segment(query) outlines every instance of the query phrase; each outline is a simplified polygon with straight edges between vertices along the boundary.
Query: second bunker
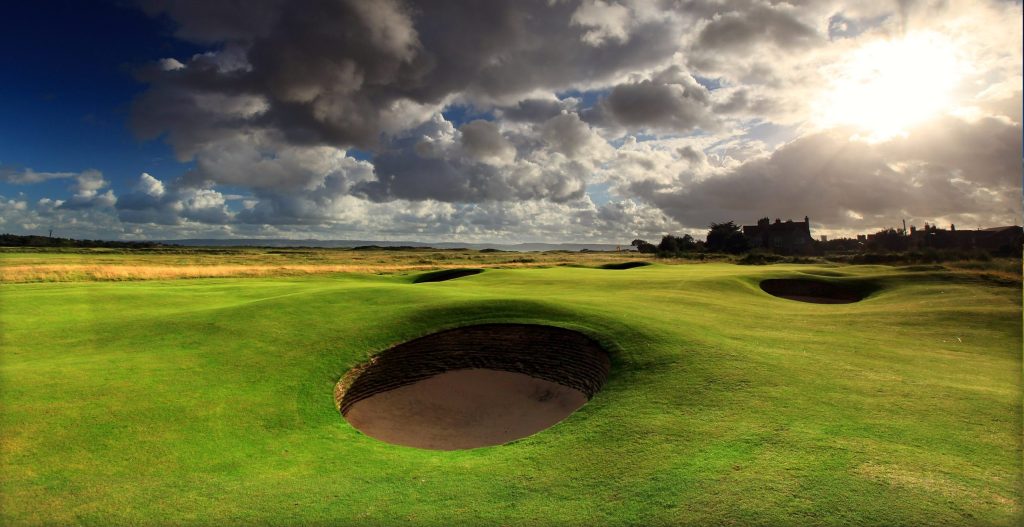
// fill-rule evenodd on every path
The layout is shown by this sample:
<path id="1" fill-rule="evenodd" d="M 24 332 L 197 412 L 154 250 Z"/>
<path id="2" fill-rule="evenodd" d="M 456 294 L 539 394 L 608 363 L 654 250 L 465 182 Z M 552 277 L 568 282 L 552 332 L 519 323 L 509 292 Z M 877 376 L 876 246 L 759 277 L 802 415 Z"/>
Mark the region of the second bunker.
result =
<path id="1" fill-rule="evenodd" d="M 782 298 L 804 302 L 826 304 L 843 304 L 861 301 L 866 295 L 856 289 L 842 285 L 824 281 L 804 279 L 767 279 L 760 282 L 760 286 L 762 290 L 771 295 Z"/>
<path id="2" fill-rule="evenodd" d="M 583 405 L 600 390 L 609 373 L 610 363 L 607 353 L 593 340 L 578 332 L 550 326 L 521 324 L 483 324 L 440 332 L 407 342 L 386 350 L 364 365 L 351 370 L 336 387 L 335 401 L 341 413 L 353 426 L 369 436 L 390 443 L 434 450 L 455 450 L 501 444 L 534 434 L 559 422 Z"/>

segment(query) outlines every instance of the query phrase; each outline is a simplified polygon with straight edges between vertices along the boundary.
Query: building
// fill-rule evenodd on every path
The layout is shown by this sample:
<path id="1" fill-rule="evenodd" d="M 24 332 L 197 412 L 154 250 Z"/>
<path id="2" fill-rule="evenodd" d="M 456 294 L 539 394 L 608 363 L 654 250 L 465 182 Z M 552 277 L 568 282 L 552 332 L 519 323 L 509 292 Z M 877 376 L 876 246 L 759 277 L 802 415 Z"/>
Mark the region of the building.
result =
<path id="1" fill-rule="evenodd" d="M 784 222 L 776 218 L 773 224 L 767 216 L 759 220 L 756 225 L 747 225 L 742 227 L 743 233 L 752 248 L 760 248 L 783 254 L 807 254 L 813 252 L 813 240 L 810 234 L 809 219 L 806 215 L 803 222 L 795 222 L 791 220 Z"/>
<path id="2" fill-rule="evenodd" d="M 1020 252 L 1024 231 L 1020 226 L 1006 226 L 975 230 L 957 230 L 953 224 L 948 230 L 925 223 L 923 230 L 911 225 L 909 236 L 909 246 L 916 249 L 928 248 L 941 249 L 981 250 L 999 253 L 1015 254 Z"/>

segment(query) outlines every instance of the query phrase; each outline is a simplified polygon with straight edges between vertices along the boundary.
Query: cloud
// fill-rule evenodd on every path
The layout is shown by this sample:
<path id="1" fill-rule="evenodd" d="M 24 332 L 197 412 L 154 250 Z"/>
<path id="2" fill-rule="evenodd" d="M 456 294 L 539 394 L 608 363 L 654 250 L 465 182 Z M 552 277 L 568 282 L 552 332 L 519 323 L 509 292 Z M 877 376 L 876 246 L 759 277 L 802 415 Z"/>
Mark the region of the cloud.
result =
<path id="1" fill-rule="evenodd" d="M 233 222 L 235 214 L 227 208 L 225 196 L 219 191 L 208 188 L 198 188 L 184 185 L 182 180 L 169 185 L 147 173 L 142 173 L 132 191 L 121 196 L 116 202 L 117 216 L 120 221 L 129 224 L 180 225 L 192 222 L 213 225 L 221 225 Z"/>
<path id="2" fill-rule="evenodd" d="M 327 187 L 335 192 L 347 192 L 353 183 L 368 179 L 372 171 L 372 165 L 347 156 L 346 150 L 324 145 L 295 145 L 287 143 L 278 135 L 268 132 L 252 131 L 208 142 L 197 152 L 195 168 L 185 174 L 184 179 L 187 184 L 194 186 L 223 185 L 242 186 L 253 190 L 288 192 Z"/>
<path id="3" fill-rule="evenodd" d="M 592 158 L 602 156 L 605 150 L 609 150 L 607 145 L 577 114 L 568 112 L 556 116 L 546 121 L 539 126 L 540 136 L 552 152 L 561 154 L 570 159 Z"/>
<path id="4" fill-rule="evenodd" d="M 161 198 L 166 192 L 164 183 L 147 173 L 141 173 L 136 189 L 141 193 L 154 198 Z"/>
<path id="5" fill-rule="evenodd" d="M 87 170 L 77 175 L 72 189 L 74 193 L 69 200 L 63 203 L 60 207 L 71 209 L 82 209 L 98 207 L 112 207 L 117 203 L 117 198 L 113 191 L 109 189 L 105 192 L 99 192 L 110 184 L 98 170 Z"/>
<path id="6" fill-rule="evenodd" d="M 174 22 L 176 35 L 202 49 L 192 56 L 156 57 L 136 73 L 148 88 L 132 103 L 132 128 L 141 139 L 164 139 L 187 166 L 164 181 L 148 174 L 112 184 L 99 172 L 41 172 L 0 168 L 0 184 L 45 186 L 46 198 L 9 197 L 6 214 L 36 225 L 49 215 L 86 219 L 133 236 L 143 233 L 296 234 L 333 237 L 332 233 L 375 233 L 388 236 L 596 239 L 703 226 L 715 220 L 804 215 L 838 230 L 888 226 L 897 218 L 960 219 L 987 225 L 1019 221 L 1022 76 L 1020 6 L 1011 2 L 688 0 L 512 0 L 443 2 L 318 0 L 207 3 L 183 0 L 141 0 L 145 12 Z M 951 92 L 952 101 L 924 125 L 880 143 L 857 141 L 858 132 L 823 122 L 817 112 L 841 61 L 863 47 L 917 31 L 943 34 L 966 67 Z"/>
<path id="7" fill-rule="evenodd" d="M 562 129 L 566 134 L 548 133 L 549 141 L 538 140 L 536 128 L 527 128 L 509 138 L 502 136 L 494 124 L 481 121 L 470 122 L 458 129 L 438 114 L 433 120 L 394 142 L 391 149 L 374 157 L 375 181 L 361 182 L 353 187 L 357 194 L 376 201 L 400 199 L 417 200 L 432 199 L 447 202 L 475 203 L 484 201 L 545 200 L 564 202 L 582 197 L 585 191 L 586 180 L 593 167 L 593 160 L 577 159 L 594 137 L 576 116 L 559 116 L 539 125 L 542 137 L 545 130 Z"/>
<path id="8" fill-rule="evenodd" d="M 610 40 L 621 42 L 627 40 L 632 23 L 631 11 L 626 7 L 614 2 L 607 3 L 601 0 L 587 0 L 580 4 L 570 19 L 571 25 L 577 25 L 587 28 L 587 32 L 581 37 L 584 42 L 593 46 L 599 46 Z"/>
<path id="9" fill-rule="evenodd" d="M 55 180 L 71 180 L 72 184 L 68 188 L 74 193 L 68 200 L 61 200 L 58 206 L 68 209 L 82 209 L 98 207 L 112 207 L 117 202 L 117 198 L 113 191 L 99 192 L 110 184 L 99 170 L 91 169 L 80 172 L 36 172 L 29 168 L 18 170 L 8 167 L 0 167 L 0 182 L 16 185 L 32 185 Z"/>
<path id="10" fill-rule="evenodd" d="M 423 241 L 483 241 L 566 240 L 604 242 L 644 237 L 655 238 L 666 232 L 679 232 L 680 226 L 656 207 L 627 199 L 598 205 L 586 197 L 558 203 L 534 200 L 511 203 L 492 202 L 459 204 L 430 200 L 413 201 L 397 199 L 386 202 L 376 202 L 349 195 L 328 196 L 315 194 L 250 196 L 241 210 L 233 213 L 228 207 L 229 197 L 209 189 L 177 188 L 144 173 L 139 178 L 134 192 L 125 194 L 117 203 L 117 214 L 95 215 L 101 211 L 66 211 L 48 198 L 41 200 L 34 209 L 23 201 L 0 199 L 0 211 L 18 209 L 20 216 L 6 215 L 14 221 L 32 219 L 31 225 L 41 225 L 49 219 L 60 224 L 78 223 L 77 215 L 88 214 L 96 226 L 113 227 L 125 237 L 136 238 L 146 232 L 150 238 L 165 238 L 215 236 L 290 236 L 324 238 L 416 239 Z"/>
<path id="11" fill-rule="evenodd" d="M 572 110 L 575 104 L 576 100 L 571 98 L 561 100 L 555 99 L 527 99 L 517 102 L 515 106 L 501 108 L 500 113 L 500 118 L 511 121 L 540 122 L 545 121 L 560 114 L 564 110 Z"/>
<path id="12" fill-rule="evenodd" d="M 734 11 L 715 15 L 698 35 L 697 41 L 701 49 L 716 52 L 729 52 L 734 53 L 747 51 L 756 45 L 770 44 L 783 49 L 790 49 L 810 45 L 818 36 L 816 30 L 798 19 L 794 14 L 792 8 L 787 8 L 782 5 L 771 6 L 759 3 L 742 11 Z"/>
<path id="13" fill-rule="evenodd" d="M 650 129 L 683 132 L 699 127 L 712 128 L 716 126 L 715 119 L 710 110 L 710 95 L 707 89 L 702 86 L 676 65 L 656 74 L 652 79 L 617 85 L 603 102 L 603 108 L 619 124 L 630 129 Z"/>
<path id="14" fill-rule="evenodd" d="M 678 181 L 656 188 L 633 187 L 684 225 L 698 225 L 713 221 L 735 220 L 746 223 L 764 215 L 782 218 L 807 215 L 831 229 L 864 230 L 894 225 L 903 219 L 933 222 L 935 218 L 960 219 L 957 223 L 995 225 L 1019 223 L 1021 183 L 1013 168 L 1019 173 L 1019 146 L 1022 140 L 1021 127 L 992 120 L 970 123 L 949 118 L 923 127 L 919 134 L 876 144 L 850 139 L 849 131 L 836 130 L 801 137 L 773 152 L 770 156 L 752 159 L 726 172 L 689 183 Z M 964 143 L 967 137 L 979 139 Z"/>
<path id="15" fill-rule="evenodd" d="M 150 14 L 166 14 L 179 23 L 178 35 L 203 43 L 223 43 L 221 50 L 193 57 L 180 68 L 153 68 L 139 75 L 152 86 L 135 104 L 133 122 L 143 138 L 164 133 L 182 158 L 190 158 L 204 141 L 232 130 L 272 128 L 293 143 L 376 148 L 384 128 L 385 115 L 396 105 L 438 105 L 453 97 L 486 102 L 516 100 L 533 92 L 562 90 L 616 77 L 633 70 L 656 65 L 675 53 L 680 32 L 671 15 L 632 19 L 633 32 L 626 36 L 618 28 L 615 16 L 577 18 L 582 26 L 572 22 L 578 6 L 573 3 L 532 1 L 454 2 L 413 7 L 399 2 L 318 1 L 266 2 L 246 6 L 239 18 L 229 17 L 226 9 L 170 0 L 144 3 Z M 218 65 L 216 57 L 228 53 L 246 65 L 228 70 Z M 587 42 L 589 31 L 609 35 L 598 48 Z M 204 108 L 204 98 L 215 99 L 219 109 Z"/>
<path id="16" fill-rule="evenodd" d="M 20 170 L 10 167 L 0 167 L 0 181 L 15 185 L 29 185 L 57 179 L 70 179 L 79 177 L 79 173 L 73 172 L 37 172 L 29 168 Z"/>
<path id="17" fill-rule="evenodd" d="M 492 122 L 481 120 L 476 120 L 465 124 L 460 129 L 462 147 L 470 157 L 482 162 L 490 162 L 498 164 L 504 164 L 514 160 L 516 153 L 514 146 L 502 136 L 498 126 Z"/>

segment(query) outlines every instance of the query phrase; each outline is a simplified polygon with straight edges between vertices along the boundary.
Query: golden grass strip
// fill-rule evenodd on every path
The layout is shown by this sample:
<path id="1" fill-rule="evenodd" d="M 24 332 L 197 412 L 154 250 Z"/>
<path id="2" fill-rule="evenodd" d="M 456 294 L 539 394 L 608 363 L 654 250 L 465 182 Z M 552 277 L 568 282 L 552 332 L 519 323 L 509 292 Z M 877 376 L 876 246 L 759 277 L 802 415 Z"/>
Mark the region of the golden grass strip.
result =
<path id="1" fill-rule="evenodd" d="M 204 265 L 200 266 L 144 265 L 119 265 L 58 264 L 52 265 L 12 266 L 0 268 L 0 282 L 55 282 L 80 281 L 159 280 L 190 278 L 244 277 L 277 276 L 332 273 L 366 273 L 395 272 L 420 269 L 428 269 L 432 266 L 400 265 L 257 265 Z"/>
<path id="2" fill-rule="evenodd" d="M 0 267 L 0 283 L 102 281 L 162 280 L 197 278 L 219 278 L 285 276 L 336 273 L 362 273 L 373 274 L 431 270 L 462 267 L 467 267 L 466 263 L 438 264 L 368 264 L 309 264 L 253 265 L 228 264 L 214 265 L 138 265 L 110 264 L 67 264 L 19 265 Z M 489 268 L 499 267 L 512 268 L 550 265 L 557 262 L 537 262 L 533 263 L 501 263 L 471 264 L 471 266 Z"/>

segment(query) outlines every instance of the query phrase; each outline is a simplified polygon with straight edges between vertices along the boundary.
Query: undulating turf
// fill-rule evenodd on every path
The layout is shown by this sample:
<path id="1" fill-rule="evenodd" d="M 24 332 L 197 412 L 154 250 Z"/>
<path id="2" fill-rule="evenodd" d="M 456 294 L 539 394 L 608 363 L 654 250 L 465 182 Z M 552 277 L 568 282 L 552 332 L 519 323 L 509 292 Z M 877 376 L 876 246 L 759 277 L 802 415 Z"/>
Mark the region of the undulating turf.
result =
<path id="1" fill-rule="evenodd" d="M 451 281 L 413 285 L 414 274 L 385 276 L 343 274 L 300 277 L 0 284 L 0 525 L 244 524 L 429 525 L 1014 525 L 1021 521 L 1021 287 L 938 270 L 907 271 L 886 267 L 704 265 L 644 266 L 623 273 L 591 268 L 497 269 Z M 611 350 L 613 367 L 603 391 L 568 419 L 544 432 L 507 445 L 456 452 L 425 451 L 386 444 L 362 435 L 339 416 L 332 401 L 332 387 L 346 370 L 396 343 L 447 328 L 483 322 L 544 323 L 583 331 Z M 757 287 L 762 278 L 803 277 L 873 286 L 866 300 L 846 305 L 809 304 L 772 297 Z"/>

